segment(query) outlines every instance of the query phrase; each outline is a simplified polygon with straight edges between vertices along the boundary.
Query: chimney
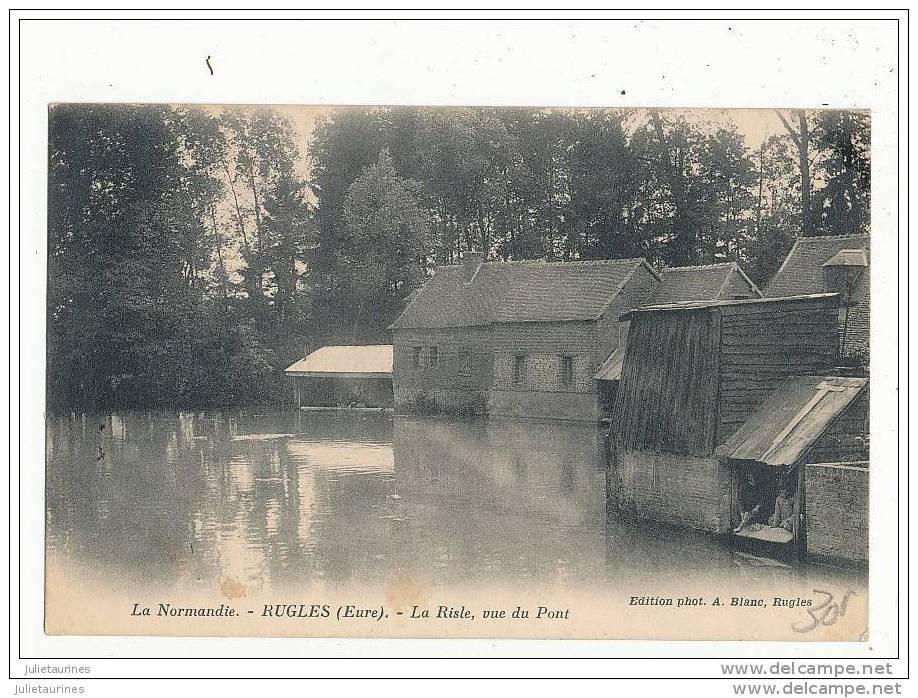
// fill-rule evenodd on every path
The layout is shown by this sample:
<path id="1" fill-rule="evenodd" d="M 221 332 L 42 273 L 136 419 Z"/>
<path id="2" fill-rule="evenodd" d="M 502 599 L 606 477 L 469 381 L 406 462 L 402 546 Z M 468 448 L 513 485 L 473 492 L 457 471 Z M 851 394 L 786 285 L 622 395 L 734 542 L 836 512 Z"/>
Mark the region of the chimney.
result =
<path id="1" fill-rule="evenodd" d="M 483 254 L 479 252 L 464 252 L 461 260 L 462 274 L 463 282 L 467 284 L 471 282 L 477 271 L 483 261 Z"/>

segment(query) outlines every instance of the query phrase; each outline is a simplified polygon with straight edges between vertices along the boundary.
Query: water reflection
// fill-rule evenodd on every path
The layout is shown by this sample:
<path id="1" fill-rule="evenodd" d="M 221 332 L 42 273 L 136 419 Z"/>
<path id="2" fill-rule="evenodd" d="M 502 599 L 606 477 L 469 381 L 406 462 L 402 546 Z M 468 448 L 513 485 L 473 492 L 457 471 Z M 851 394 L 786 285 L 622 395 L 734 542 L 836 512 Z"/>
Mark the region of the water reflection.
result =
<path id="1" fill-rule="evenodd" d="M 48 556 L 85 563 L 126 584 L 178 591 L 210 587 L 228 578 L 256 591 L 279 591 L 318 581 L 330 584 L 377 583 L 403 576 L 434 586 L 461 583 L 617 585 L 671 580 L 674 569 L 684 578 L 709 576 L 719 570 L 762 577 L 763 571 L 738 568 L 731 553 L 707 535 L 606 521 L 601 435 L 595 427 L 570 424 L 446 421 L 328 413 L 252 414 L 240 411 L 197 413 L 127 413 L 103 416 L 72 415 L 49 421 L 47 444 Z"/>

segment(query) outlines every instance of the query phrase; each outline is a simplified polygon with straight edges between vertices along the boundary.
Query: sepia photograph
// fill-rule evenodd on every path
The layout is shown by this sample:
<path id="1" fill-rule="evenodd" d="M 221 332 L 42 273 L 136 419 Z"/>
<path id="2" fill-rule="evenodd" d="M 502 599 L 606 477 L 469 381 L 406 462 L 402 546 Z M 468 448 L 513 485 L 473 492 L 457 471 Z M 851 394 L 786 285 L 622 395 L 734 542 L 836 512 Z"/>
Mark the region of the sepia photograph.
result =
<path id="1" fill-rule="evenodd" d="M 151 9 L 10 10 L 10 693 L 111 696 L 299 694 L 308 678 L 362 691 L 428 696 L 430 679 L 529 680 L 534 696 L 563 688 L 543 680 L 610 681 L 621 696 L 673 691 L 683 697 L 908 695 L 910 559 L 908 14 L 906 10 Z"/>
<path id="2" fill-rule="evenodd" d="M 55 104 L 49 107 L 48 214 L 46 631 L 69 634 L 232 634 L 867 640 L 871 115 L 859 110 L 814 110 L 348 107 Z"/>

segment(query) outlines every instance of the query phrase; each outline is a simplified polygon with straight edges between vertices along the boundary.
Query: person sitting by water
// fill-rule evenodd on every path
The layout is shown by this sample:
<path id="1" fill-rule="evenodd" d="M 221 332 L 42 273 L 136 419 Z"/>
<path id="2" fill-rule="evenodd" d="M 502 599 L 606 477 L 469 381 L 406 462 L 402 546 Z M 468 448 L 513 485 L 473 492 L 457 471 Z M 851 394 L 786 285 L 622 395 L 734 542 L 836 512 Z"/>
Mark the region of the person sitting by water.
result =
<path id="1" fill-rule="evenodd" d="M 776 499 L 774 512 L 769 521 L 770 526 L 782 528 L 790 532 L 794 532 L 795 516 L 796 493 L 791 493 L 790 488 L 785 485 L 780 485 Z"/>
<path id="2" fill-rule="evenodd" d="M 738 501 L 740 509 L 740 521 L 738 526 L 734 529 L 734 533 L 739 533 L 744 529 L 756 523 L 762 508 L 762 491 L 752 473 L 747 473 L 740 485 L 738 493 Z"/>

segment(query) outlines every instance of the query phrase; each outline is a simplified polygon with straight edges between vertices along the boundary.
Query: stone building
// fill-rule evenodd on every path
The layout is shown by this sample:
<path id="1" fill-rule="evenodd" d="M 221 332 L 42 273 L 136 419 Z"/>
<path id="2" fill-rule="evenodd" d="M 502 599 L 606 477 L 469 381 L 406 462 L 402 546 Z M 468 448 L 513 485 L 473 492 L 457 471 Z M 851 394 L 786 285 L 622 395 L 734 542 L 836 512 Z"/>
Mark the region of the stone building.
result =
<path id="1" fill-rule="evenodd" d="M 394 353 L 393 379 L 396 411 L 402 412 L 443 413 L 595 421 L 609 412 L 621 369 L 629 323 L 620 316 L 645 304 L 760 297 L 761 293 L 735 262 L 664 269 L 661 275 L 643 259 L 600 260 L 569 262 L 522 261 L 514 262 L 483 262 L 480 254 L 467 253 L 461 264 L 438 268 L 392 326 Z"/>
<path id="2" fill-rule="evenodd" d="M 870 240 L 868 235 L 845 235 L 798 238 L 781 267 L 766 287 L 765 296 L 777 297 L 826 292 L 837 292 L 842 296 L 838 312 L 838 334 L 837 341 L 840 363 L 854 364 L 866 367 L 869 356 L 870 276 Z"/>
<path id="3" fill-rule="evenodd" d="M 393 380 L 396 411 L 517 416 L 596 421 L 599 415 L 593 376 L 600 363 L 616 349 L 621 339 L 619 315 L 649 299 L 661 277 L 644 259 L 606 260 L 575 262 L 520 261 L 516 262 L 483 262 L 480 254 L 467 253 L 461 264 L 439 268 L 392 326 L 394 350 Z"/>

